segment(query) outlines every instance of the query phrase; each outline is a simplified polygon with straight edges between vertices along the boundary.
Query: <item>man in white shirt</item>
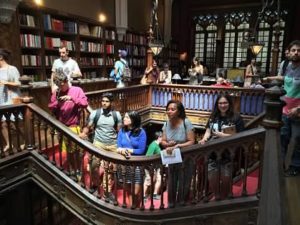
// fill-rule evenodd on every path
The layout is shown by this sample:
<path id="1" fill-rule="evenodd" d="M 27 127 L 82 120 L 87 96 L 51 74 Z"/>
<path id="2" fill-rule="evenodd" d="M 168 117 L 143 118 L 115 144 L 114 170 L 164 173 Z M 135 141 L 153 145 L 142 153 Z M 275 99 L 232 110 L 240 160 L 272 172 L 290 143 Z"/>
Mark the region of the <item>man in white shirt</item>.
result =
<path id="1" fill-rule="evenodd" d="M 69 84 L 70 86 L 71 84 L 72 77 L 81 77 L 82 75 L 78 65 L 77 62 L 69 57 L 69 51 L 66 46 L 61 46 L 59 49 L 60 58 L 54 60 L 53 67 L 52 65 L 51 83 L 51 87 L 52 93 L 55 89 L 55 85 L 53 82 L 53 77 L 55 73 L 56 70 L 60 68 L 63 70 L 64 74 L 66 74 L 68 78 Z"/>

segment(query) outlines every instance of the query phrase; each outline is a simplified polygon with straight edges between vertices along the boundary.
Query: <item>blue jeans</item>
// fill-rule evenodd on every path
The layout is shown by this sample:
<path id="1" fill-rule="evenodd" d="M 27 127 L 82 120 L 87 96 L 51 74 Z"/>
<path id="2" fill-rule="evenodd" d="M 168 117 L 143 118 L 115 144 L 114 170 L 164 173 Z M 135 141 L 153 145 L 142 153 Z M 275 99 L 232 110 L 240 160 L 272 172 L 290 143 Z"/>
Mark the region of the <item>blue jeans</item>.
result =
<path id="1" fill-rule="evenodd" d="M 284 161 L 288 150 L 288 148 L 289 144 L 293 144 L 292 149 L 291 166 L 298 167 L 300 167 L 300 120 L 295 120 L 286 116 L 287 115 L 283 115 L 282 118 L 283 125 L 281 128 L 280 136 L 281 140 L 281 150 L 283 159 Z"/>

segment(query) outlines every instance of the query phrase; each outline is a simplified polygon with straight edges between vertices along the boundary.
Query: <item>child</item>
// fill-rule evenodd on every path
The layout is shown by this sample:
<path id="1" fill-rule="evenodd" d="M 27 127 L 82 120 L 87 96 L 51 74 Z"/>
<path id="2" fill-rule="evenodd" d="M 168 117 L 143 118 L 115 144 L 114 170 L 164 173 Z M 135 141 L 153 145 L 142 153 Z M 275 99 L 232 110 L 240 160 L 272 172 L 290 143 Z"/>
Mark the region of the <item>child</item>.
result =
<path id="1" fill-rule="evenodd" d="M 156 154 L 160 154 L 161 148 L 160 149 L 160 145 L 162 138 L 162 132 L 160 131 L 156 132 L 155 133 L 155 139 L 149 146 L 147 150 L 146 156 L 151 156 Z M 161 184 L 161 179 L 160 168 L 156 168 L 155 170 L 154 168 L 154 186 L 153 199 L 158 200 L 160 199 L 160 195 L 158 194 L 160 190 Z M 149 192 L 149 188 L 151 185 L 151 180 L 150 171 L 147 169 L 145 169 L 144 191 L 145 200 L 146 199 L 147 199 L 149 195 L 147 193 Z"/>

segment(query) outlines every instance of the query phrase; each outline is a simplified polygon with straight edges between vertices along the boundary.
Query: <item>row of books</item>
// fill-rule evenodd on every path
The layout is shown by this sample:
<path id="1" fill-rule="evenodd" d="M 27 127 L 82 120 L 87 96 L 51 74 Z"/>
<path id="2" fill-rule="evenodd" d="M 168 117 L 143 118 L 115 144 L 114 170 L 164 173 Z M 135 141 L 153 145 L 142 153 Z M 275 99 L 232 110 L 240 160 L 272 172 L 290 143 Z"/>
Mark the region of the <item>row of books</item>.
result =
<path id="1" fill-rule="evenodd" d="M 90 26 L 87 24 L 80 24 L 79 27 L 79 34 L 102 38 L 103 31 L 102 27 L 98 26 Z"/>
<path id="2" fill-rule="evenodd" d="M 144 46 L 130 45 L 126 45 L 126 49 L 129 55 L 136 56 L 145 56 L 146 54 L 146 48 Z"/>
<path id="3" fill-rule="evenodd" d="M 132 68 L 131 70 L 132 74 L 132 78 L 139 77 L 141 77 L 144 73 L 144 69 L 140 69 Z"/>
<path id="4" fill-rule="evenodd" d="M 109 66 L 113 66 L 114 64 L 114 58 L 110 57 L 107 57 L 106 60 L 106 65 Z"/>
<path id="5" fill-rule="evenodd" d="M 124 40 L 123 41 L 127 43 L 130 43 L 140 45 L 145 45 L 147 44 L 147 40 L 145 36 L 143 35 L 139 35 L 128 33 L 124 36 Z"/>
<path id="6" fill-rule="evenodd" d="M 95 71 L 87 71 L 82 73 L 83 77 L 84 78 L 88 79 L 97 78 L 97 72 Z"/>
<path id="7" fill-rule="evenodd" d="M 29 47 L 40 48 L 41 46 L 41 39 L 39 35 L 27 34 L 20 34 L 20 37 L 21 47 Z"/>
<path id="8" fill-rule="evenodd" d="M 41 66 L 42 62 L 41 64 L 41 57 L 37 55 L 22 55 L 21 58 L 23 67 L 24 66 Z"/>
<path id="9" fill-rule="evenodd" d="M 77 33 L 77 23 L 72 21 L 60 20 L 55 18 L 51 18 L 51 15 L 47 14 L 45 14 L 44 17 L 44 29 L 47 30 L 51 30 L 59 32 L 64 32 Z"/>
<path id="10" fill-rule="evenodd" d="M 114 30 L 105 30 L 105 39 L 116 40 L 116 35 Z"/>
<path id="11" fill-rule="evenodd" d="M 33 27 L 37 26 L 36 25 L 35 18 L 33 16 L 24 14 L 20 14 L 19 17 L 19 23 L 22 25 Z"/>
<path id="12" fill-rule="evenodd" d="M 141 66 L 145 67 L 146 66 L 146 62 L 145 59 L 142 59 L 130 58 L 128 61 L 129 66 Z"/>
<path id="13" fill-rule="evenodd" d="M 90 42 L 81 41 L 80 44 L 80 51 L 93 52 L 105 53 L 104 52 L 104 46 L 103 44 Z"/>
<path id="14" fill-rule="evenodd" d="M 49 56 L 45 56 L 45 65 L 48 66 L 52 66 L 52 65 L 54 61 L 54 60 L 58 58 L 58 56 L 54 56 L 50 55 Z"/>
<path id="15" fill-rule="evenodd" d="M 80 65 L 83 66 L 102 66 L 104 65 L 104 61 L 103 58 L 99 58 L 81 57 L 80 60 Z"/>
<path id="16" fill-rule="evenodd" d="M 65 45 L 68 49 L 69 50 L 75 50 L 75 43 L 72 41 L 63 40 L 59 38 L 47 37 L 44 38 L 45 42 L 45 48 L 50 49 L 58 48 L 63 45 L 64 47 Z"/>
<path id="17" fill-rule="evenodd" d="M 106 53 L 109 54 L 114 54 L 114 45 L 112 44 L 107 44 L 106 47 Z"/>

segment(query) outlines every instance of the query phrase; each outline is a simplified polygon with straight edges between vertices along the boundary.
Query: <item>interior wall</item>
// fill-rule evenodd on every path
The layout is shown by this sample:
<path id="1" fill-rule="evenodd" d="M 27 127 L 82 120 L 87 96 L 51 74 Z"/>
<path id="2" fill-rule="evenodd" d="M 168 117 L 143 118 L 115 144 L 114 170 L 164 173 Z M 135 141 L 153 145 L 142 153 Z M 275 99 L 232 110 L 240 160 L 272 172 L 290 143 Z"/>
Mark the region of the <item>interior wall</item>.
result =
<path id="1" fill-rule="evenodd" d="M 115 26 L 115 0 L 42 0 L 45 7 L 76 15 L 93 19 L 98 20 L 99 13 L 103 13 L 107 16 L 107 20 L 106 24 L 113 26 Z M 144 32 L 148 30 L 150 18 L 151 9 L 152 5 L 152 0 L 127 0 L 128 4 L 128 27 L 132 30 Z M 34 0 L 22 0 L 27 2 L 31 2 Z M 163 11 L 160 7 L 159 12 Z"/>
<path id="2" fill-rule="evenodd" d="M 107 16 L 107 20 L 106 24 L 114 26 L 115 22 L 115 1 L 113 0 L 42 0 L 45 7 L 48 8 L 59 10 L 61 12 L 65 12 L 71 14 L 78 15 L 84 17 L 90 18 L 98 21 L 98 17 L 99 13 L 103 13 Z M 34 0 L 23 0 L 23 1 L 27 2 L 31 2 Z"/>
<path id="3" fill-rule="evenodd" d="M 138 31 L 145 32 L 148 30 L 150 21 L 150 17 L 152 6 L 152 0 L 128 0 L 128 27 L 133 30 Z"/>

